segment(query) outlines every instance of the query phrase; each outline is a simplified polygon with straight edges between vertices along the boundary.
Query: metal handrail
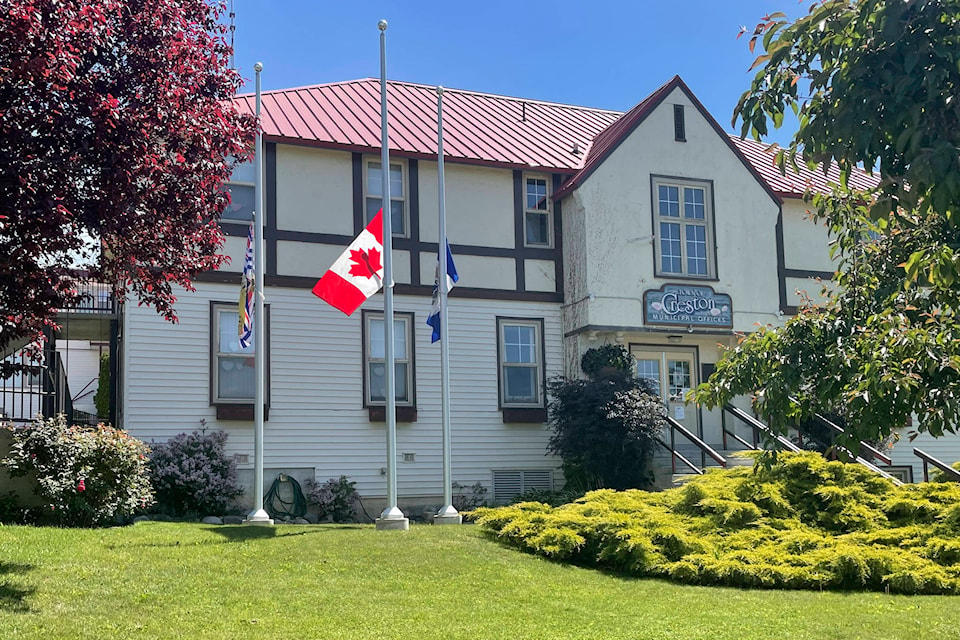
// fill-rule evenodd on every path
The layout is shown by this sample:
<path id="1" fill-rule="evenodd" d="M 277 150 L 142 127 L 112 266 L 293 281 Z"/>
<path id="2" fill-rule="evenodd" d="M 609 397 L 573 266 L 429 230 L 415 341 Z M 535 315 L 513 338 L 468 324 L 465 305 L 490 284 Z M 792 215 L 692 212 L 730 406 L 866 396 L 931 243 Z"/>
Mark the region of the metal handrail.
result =
<path id="1" fill-rule="evenodd" d="M 867 450 L 871 455 L 887 465 L 893 464 L 891 458 L 863 440 L 859 440 L 860 447 Z M 845 430 L 818 412 L 814 412 L 813 417 L 817 422 L 838 434 L 846 434 Z M 796 404 L 800 404 L 798 400 L 792 396 L 788 399 Z"/>
<path id="2" fill-rule="evenodd" d="M 673 418 L 666 415 L 666 420 L 671 429 L 678 431 L 703 452 L 712 458 L 723 467 L 726 467 L 727 463 L 726 459 L 701 439 Z"/>
<path id="3" fill-rule="evenodd" d="M 724 411 L 728 412 L 756 430 L 771 436 L 784 448 L 792 452 L 800 452 L 801 450 L 797 445 L 782 436 L 773 433 L 769 426 L 744 412 L 740 409 L 728 403 L 724 407 Z"/>
<path id="4" fill-rule="evenodd" d="M 929 482 L 928 463 L 936 467 L 947 475 L 952 480 L 960 482 L 960 472 L 943 462 L 926 453 L 918 448 L 914 448 L 912 453 L 922 460 L 923 464 L 923 473 L 925 482 Z"/>
<path id="5" fill-rule="evenodd" d="M 675 459 L 678 458 L 692 470 L 695 474 L 703 475 L 704 471 L 690 461 L 684 456 L 675 450 L 675 448 L 663 441 L 663 439 L 658 437 L 657 440 L 664 448 L 671 452 L 673 460 L 672 472 L 676 474 L 676 468 Z"/>

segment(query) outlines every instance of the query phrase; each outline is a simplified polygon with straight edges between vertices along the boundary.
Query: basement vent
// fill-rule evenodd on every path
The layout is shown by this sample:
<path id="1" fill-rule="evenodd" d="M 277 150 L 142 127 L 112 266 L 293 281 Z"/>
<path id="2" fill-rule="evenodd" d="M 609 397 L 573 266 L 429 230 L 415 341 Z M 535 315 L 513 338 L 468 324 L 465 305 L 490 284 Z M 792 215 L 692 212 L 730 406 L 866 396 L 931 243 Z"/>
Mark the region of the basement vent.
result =
<path id="1" fill-rule="evenodd" d="M 686 141 L 685 134 L 684 106 L 679 104 L 674 106 L 674 116 L 675 138 L 676 141 Z"/>
<path id="2" fill-rule="evenodd" d="M 508 470 L 506 471 L 493 471 L 493 500 L 495 504 L 507 504 L 518 495 L 532 489 L 547 490 L 553 490 L 553 470 Z"/>

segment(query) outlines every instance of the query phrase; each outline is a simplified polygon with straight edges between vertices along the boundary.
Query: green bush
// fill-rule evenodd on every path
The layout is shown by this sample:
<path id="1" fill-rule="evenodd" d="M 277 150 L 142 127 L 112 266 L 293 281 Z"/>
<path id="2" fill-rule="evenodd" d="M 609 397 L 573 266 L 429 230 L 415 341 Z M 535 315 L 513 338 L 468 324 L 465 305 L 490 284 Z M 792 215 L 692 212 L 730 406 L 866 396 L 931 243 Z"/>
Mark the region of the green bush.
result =
<path id="1" fill-rule="evenodd" d="M 889 590 L 901 593 L 960 593 L 960 486 L 953 484 L 896 485 L 856 465 L 828 461 L 818 454 L 780 454 L 774 462 L 751 469 L 712 470 L 679 488 L 661 492 L 600 490 L 556 508 L 542 502 L 525 502 L 501 508 L 479 508 L 475 513 L 479 525 L 506 543 L 554 559 L 641 576 L 654 576 L 686 583 L 757 588 Z"/>
<path id="2" fill-rule="evenodd" d="M 156 492 L 157 506 L 161 513 L 178 517 L 222 514 L 236 509 L 235 500 L 244 493 L 238 483 L 235 458 L 226 454 L 227 433 L 219 430 L 209 432 L 204 431 L 178 434 L 164 443 L 154 445 L 150 461 L 150 476 Z"/>
<path id="3" fill-rule="evenodd" d="M 356 510 L 360 503 L 360 496 L 355 488 L 355 482 L 349 481 L 346 476 L 342 475 L 338 478 L 331 478 L 322 484 L 311 478 L 306 481 L 306 496 L 308 504 L 315 506 L 318 510 L 318 516 L 321 520 L 328 519 L 333 522 L 352 522 L 356 520 Z"/>
<path id="4" fill-rule="evenodd" d="M 148 447 L 123 431 L 106 426 L 68 426 L 64 415 L 49 419 L 38 419 L 34 424 L 13 430 L 13 440 L 9 457 L 2 461 L 13 477 L 33 474 L 37 494 L 44 502 L 43 510 L 47 518 L 63 526 L 100 526 L 112 524 L 118 516 L 125 516 L 148 507 L 154 500 L 147 469 Z"/>

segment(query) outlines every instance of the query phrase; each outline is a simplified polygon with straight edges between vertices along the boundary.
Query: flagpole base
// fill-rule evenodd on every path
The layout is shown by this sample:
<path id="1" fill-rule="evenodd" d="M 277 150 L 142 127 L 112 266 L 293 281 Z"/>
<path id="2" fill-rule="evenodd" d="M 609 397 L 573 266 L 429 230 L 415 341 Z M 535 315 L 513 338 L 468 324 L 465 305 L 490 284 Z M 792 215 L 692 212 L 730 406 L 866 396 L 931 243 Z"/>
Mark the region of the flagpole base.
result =
<path id="1" fill-rule="evenodd" d="M 433 517 L 433 525 L 458 525 L 462 524 L 462 515 L 458 513 L 454 515 L 442 515 L 438 514 Z"/>
<path id="2" fill-rule="evenodd" d="M 253 525 L 272 526 L 274 525 L 274 521 L 265 510 L 261 509 L 249 512 L 243 523 L 245 525 Z"/>
<path id="3" fill-rule="evenodd" d="M 403 513 L 397 506 L 385 508 L 379 517 L 375 522 L 377 530 L 409 530 L 409 519 L 405 517 Z"/>

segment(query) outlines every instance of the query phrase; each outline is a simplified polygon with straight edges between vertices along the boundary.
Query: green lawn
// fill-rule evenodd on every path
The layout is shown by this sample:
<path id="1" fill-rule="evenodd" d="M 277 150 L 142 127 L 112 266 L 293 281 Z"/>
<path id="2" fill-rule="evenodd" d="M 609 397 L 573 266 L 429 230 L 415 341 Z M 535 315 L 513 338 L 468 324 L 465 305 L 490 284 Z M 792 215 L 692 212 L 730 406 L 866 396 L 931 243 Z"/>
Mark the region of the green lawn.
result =
<path id="1" fill-rule="evenodd" d="M 0 526 L 0 638 L 135 638 L 297 638 L 530 639 L 592 638 L 741 640 L 794 639 L 956 639 L 960 628 L 960 601 L 950 597 L 918 597 L 788 591 L 760 591 L 682 586 L 655 580 L 626 579 L 551 562 L 507 549 L 485 538 L 478 528 L 415 526 L 408 532 L 376 531 L 370 526 L 285 526 L 273 528 L 223 527 L 189 524 L 145 523 L 124 529 L 82 530 Z"/>

